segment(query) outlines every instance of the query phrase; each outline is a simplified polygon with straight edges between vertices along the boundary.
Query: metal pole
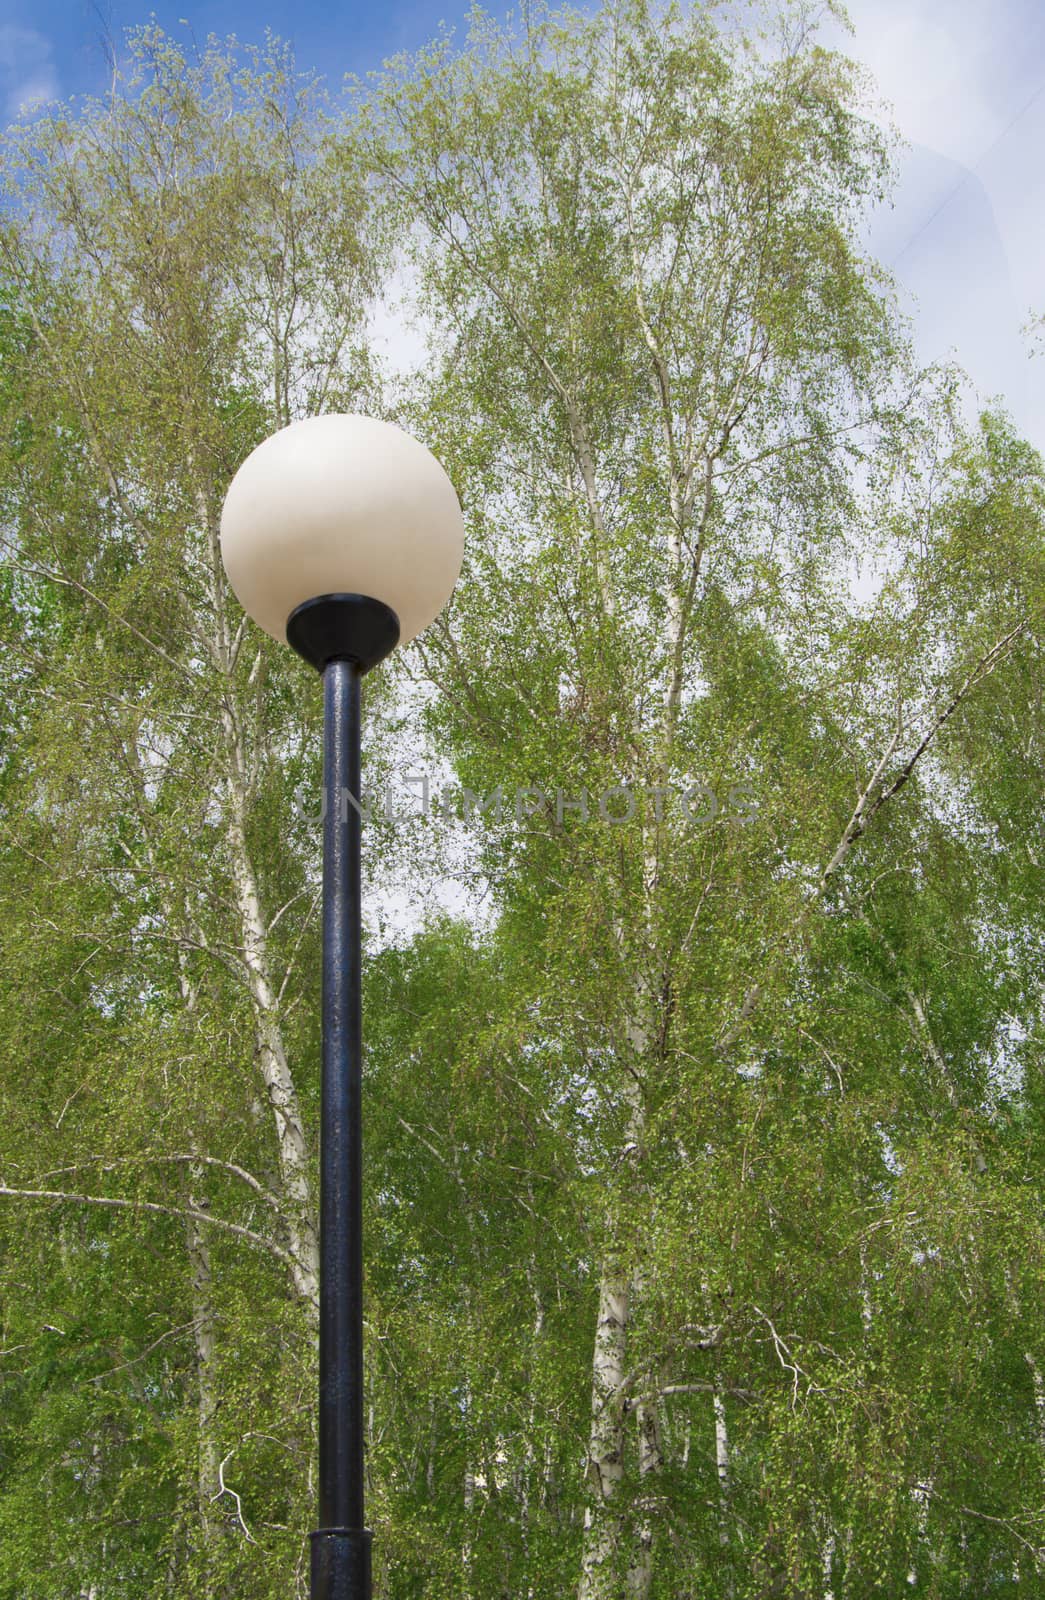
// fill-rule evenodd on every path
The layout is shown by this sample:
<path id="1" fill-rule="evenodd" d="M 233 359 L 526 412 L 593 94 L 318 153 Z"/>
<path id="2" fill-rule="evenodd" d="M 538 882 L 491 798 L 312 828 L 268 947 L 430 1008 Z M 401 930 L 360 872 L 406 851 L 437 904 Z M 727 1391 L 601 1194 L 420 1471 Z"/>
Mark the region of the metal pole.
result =
<path id="1" fill-rule="evenodd" d="M 371 1534 L 364 1526 L 364 1465 L 361 1042 L 361 678 L 396 647 L 400 632 L 397 614 L 375 597 L 348 592 L 315 596 L 295 608 L 287 619 L 287 642 L 322 675 L 324 698 L 324 765 L 322 1056 L 320 1179 L 319 1472 L 319 1527 L 312 1535 L 310 1600 L 371 1600 Z"/>
<path id="2" fill-rule="evenodd" d="M 363 667 L 356 661 L 337 657 L 323 665 L 324 711 L 324 766 L 322 1082 L 320 1180 L 319 1475 L 319 1528 L 311 1536 L 311 1600 L 371 1600 L 370 1532 L 364 1528 L 362 1243 L 361 1014 L 360 692 Z"/>

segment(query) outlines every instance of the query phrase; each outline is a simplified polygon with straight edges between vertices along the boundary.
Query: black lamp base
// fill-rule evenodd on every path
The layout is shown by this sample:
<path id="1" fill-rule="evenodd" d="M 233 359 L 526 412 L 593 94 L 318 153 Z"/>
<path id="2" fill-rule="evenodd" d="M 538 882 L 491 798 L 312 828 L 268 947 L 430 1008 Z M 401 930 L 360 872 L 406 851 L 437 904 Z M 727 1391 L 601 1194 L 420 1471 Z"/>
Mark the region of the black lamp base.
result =
<path id="1" fill-rule="evenodd" d="M 340 659 L 353 661 L 364 674 L 389 655 L 399 641 L 400 630 L 398 617 L 386 604 L 372 597 L 351 593 L 338 593 L 315 597 L 298 606 L 289 616 L 286 627 L 288 644 L 321 673 L 330 661 Z"/>
<path id="2" fill-rule="evenodd" d="M 368 1530 L 321 1529 L 311 1534 L 311 1595 L 326 1600 L 369 1600 L 371 1593 L 371 1534 Z"/>

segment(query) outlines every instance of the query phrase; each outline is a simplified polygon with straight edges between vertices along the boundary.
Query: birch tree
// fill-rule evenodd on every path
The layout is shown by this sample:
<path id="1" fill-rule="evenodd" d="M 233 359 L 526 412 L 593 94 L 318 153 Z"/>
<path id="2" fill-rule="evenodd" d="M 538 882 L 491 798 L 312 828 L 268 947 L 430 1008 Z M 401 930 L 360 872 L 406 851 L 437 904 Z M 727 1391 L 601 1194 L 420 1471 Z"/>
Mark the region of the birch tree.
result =
<path id="1" fill-rule="evenodd" d="M 813 1281 L 783 1267 L 785 1241 L 804 1234 L 797 1211 L 836 1206 L 837 1247 L 854 1261 L 847 1312 L 860 1327 L 859 1208 L 892 1201 L 897 1127 L 871 1087 L 852 1104 L 849 1075 L 882 1029 L 874 1008 L 848 989 L 845 1065 L 824 1033 L 824 1007 L 865 939 L 885 962 L 889 920 L 868 915 L 900 883 L 906 921 L 924 876 L 959 921 L 970 967 L 983 960 L 982 933 L 952 899 L 959 874 L 928 772 L 986 684 L 1006 681 L 1039 616 L 1012 592 L 968 614 L 962 601 L 978 570 L 953 583 L 934 494 L 952 469 L 960 474 L 949 376 L 915 371 L 882 274 L 858 252 L 859 217 L 885 183 L 888 152 L 862 111 L 855 71 L 820 47 L 802 13 L 785 13 L 769 38 L 735 36 L 710 13 L 633 5 L 582 16 L 534 17 L 513 37 L 480 16 L 462 53 L 445 43 L 391 71 L 369 103 L 375 167 L 417 231 L 416 263 L 439 371 L 416 402 L 463 491 L 472 531 L 465 583 L 451 616 L 421 644 L 422 671 L 438 692 L 431 722 L 469 793 L 522 793 L 514 824 L 491 838 L 482 861 L 498 904 L 524 922 L 535 976 L 529 1037 L 551 1038 L 576 1065 L 573 1136 L 583 1146 L 592 1339 L 577 1596 L 726 1591 L 737 1569 L 744 1593 L 796 1592 L 823 1579 L 823 1527 L 838 1522 L 843 1481 L 802 1477 L 785 1441 L 818 1437 L 808 1415 L 821 1396 L 830 1415 L 859 1409 L 855 1355 L 824 1385 L 807 1368 L 807 1339 L 827 1358 L 841 1306 L 837 1268 L 824 1280 L 820 1330 L 794 1335 L 780 1308 L 817 1303 Z M 904 1562 L 913 1463 L 876 1434 L 884 1474 L 868 1492 L 892 1501 L 886 1527 L 869 1503 L 845 1555 L 850 1587 Z M 910 948 L 877 992 L 904 1017 L 893 1070 L 930 1069 L 975 1171 L 969 1120 L 984 1103 L 943 1072 L 904 980 Z M 705 1489 L 680 1484 L 666 1447 L 676 1409 L 700 1397 Z M 889 575 L 870 606 L 847 598 L 848 564 L 882 559 Z M 1041 524 L 1033 496 L 1019 519 L 1022 550 L 1032 559 Z M 988 1004 L 969 1026 L 989 1052 L 1001 1019 Z M 826 1084 L 842 1107 L 830 1138 L 815 1110 Z M 730 1536 L 694 1505 L 721 1506 L 728 1482 Z M 730 802 L 754 792 L 757 820 L 745 830 Z M 740 1351 L 762 1353 L 757 1381 Z M 859 1124 L 862 1158 L 846 1162 Z M 759 1181 L 769 1161 L 783 1188 Z"/>
<path id="2" fill-rule="evenodd" d="M 133 35 L 131 69 L 106 101 L 38 122 L 7 141 L 9 205 L 0 243 L 10 337 L 5 435 L 6 644 L 18 666 L 26 717 L 6 813 L 10 859 L 33 867 L 41 979 L 61 981 L 44 947 L 58 925 L 70 966 L 83 974 L 79 1006 L 122 1022 L 122 1064 L 107 1072 L 67 1063 L 57 1085 L 52 1132 L 6 1152 L 4 1202 L 165 1217 L 182 1235 L 181 1325 L 195 1352 L 198 1523 L 205 1548 L 220 1524 L 254 1566 L 257 1542 L 234 1489 L 252 1452 L 248 1377 L 259 1354 L 242 1335 L 231 1364 L 221 1356 L 213 1254 L 221 1237 L 256 1255 L 231 1296 L 244 1314 L 262 1262 L 278 1277 L 266 1370 L 297 1409 L 269 1429 L 284 1452 L 277 1481 L 306 1493 L 317 1285 L 314 1161 L 314 972 L 315 840 L 292 812 L 292 788 L 314 765 L 315 712 L 303 673 L 253 636 L 226 587 L 217 542 L 223 491 L 240 460 L 263 435 L 299 414 L 356 406 L 372 381 L 362 331 L 375 271 L 362 188 L 333 157 L 320 94 L 280 45 L 239 53 L 212 42 L 194 62 L 155 26 Z M 171 1534 L 172 1581 L 226 1593 L 230 1563 Z M 299 1564 L 303 1498 L 275 1507 L 268 1513 Z M 218 1388 L 246 1384 L 238 1408 Z"/>

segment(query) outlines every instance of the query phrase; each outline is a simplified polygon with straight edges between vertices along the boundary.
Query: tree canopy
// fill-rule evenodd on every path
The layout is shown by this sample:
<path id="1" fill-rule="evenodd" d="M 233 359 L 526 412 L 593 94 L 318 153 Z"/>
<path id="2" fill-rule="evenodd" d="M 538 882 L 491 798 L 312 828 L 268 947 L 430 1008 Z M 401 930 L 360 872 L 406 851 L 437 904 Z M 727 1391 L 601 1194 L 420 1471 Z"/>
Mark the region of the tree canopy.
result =
<path id="1" fill-rule="evenodd" d="M 372 799 L 408 757 L 441 794 L 406 817 L 373 803 L 364 832 L 371 917 L 365 1009 L 367 1469 L 377 1595 L 604 1600 L 1035 1596 L 1045 1569 L 1045 1254 L 1042 1231 L 1042 703 L 1045 471 L 1001 410 L 965 417 L 954 370 L 918 368 L 886 274 L 862 252 L 861 220 L 890 185 L 890 145 L 869 116 L 865 84 L 798 7 L 757 15 L 623 0 L 593 12 L 527 10 L 517 27 L 487 18 L 333 98 L 274 40 L 255 50 L 213 40 L 192 58 L 153 23 L 130 36 L 132 67 L 107 97 L 8 133 L 0 240 L 1 356 L 0 1085 L 0 1600 L 306 1596 L 314 1475 L 319 829 L 300 797 L 318 792 L 319 700 L 313 675 L 242 616 L 219 562 L 219 508 L 232 472 L 269 431 L 317 411 L 362 410 L 407 426 L 445 463 L 466 512 L 466 568 L 447 612 L 367 681 L 366 780 Z M 381 303 L 405 284 L 427 335 L 427 360 L 412 376 L 385 371 L 373 332 Z M 454 875 L 458 907 L 388 937 L 380 916 L 389 883 L 433 884 Z"/>

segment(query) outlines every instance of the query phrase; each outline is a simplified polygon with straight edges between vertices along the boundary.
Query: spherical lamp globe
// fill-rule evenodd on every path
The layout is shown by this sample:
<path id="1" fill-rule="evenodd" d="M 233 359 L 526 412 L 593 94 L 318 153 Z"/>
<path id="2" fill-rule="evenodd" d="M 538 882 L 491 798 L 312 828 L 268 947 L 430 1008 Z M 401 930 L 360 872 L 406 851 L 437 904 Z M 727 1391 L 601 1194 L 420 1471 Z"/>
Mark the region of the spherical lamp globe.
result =
<path id="1" fill-rule="evenodd" d="M 443 467 L 423 444 L 393 424 L 356 414 L 329 414 L 294 422 L 263 441 L 242 463 L 228 490 L 221 517 L 221 554 L 229 582 L 247 614 L 274 639 L 287 640 L 287 620 L 298 607 L 321 596 L 348 595 L 375 598 L 396 614 L 400 642 L 407 642 L 430 623 L 448 601 L 460 571 L 463 552 L 463 521 L 457 495 Z"/>

